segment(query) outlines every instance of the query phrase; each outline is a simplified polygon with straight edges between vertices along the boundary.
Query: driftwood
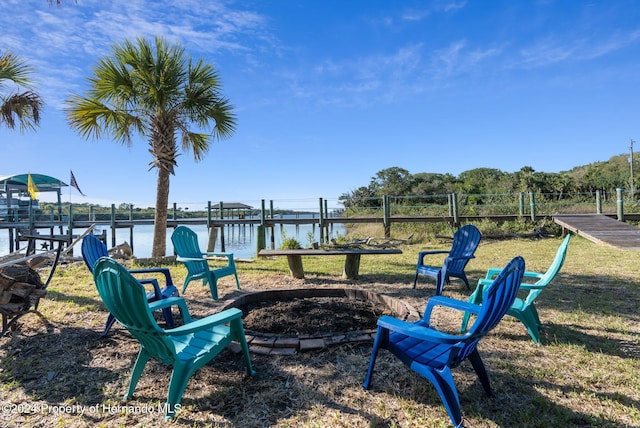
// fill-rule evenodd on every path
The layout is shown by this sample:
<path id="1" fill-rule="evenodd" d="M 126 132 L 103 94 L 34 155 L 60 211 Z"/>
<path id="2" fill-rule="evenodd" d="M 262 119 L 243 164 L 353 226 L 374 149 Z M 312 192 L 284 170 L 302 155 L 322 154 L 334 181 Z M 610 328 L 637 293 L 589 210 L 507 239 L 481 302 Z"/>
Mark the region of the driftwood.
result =
<path id="1" fill-rule="evenodd" d="M 482 237 L 484 239 L 498 239 L 521 238 L 549 238 L 555 236 L 548 233 L 542 228 L 538 228 L 533 231 L 525 233 L 503 233 L 483 234 Z M 452 240 L 453 236 L 436 235 L 436 238 L 443 239 Z"/>
<path id="2" fill-rule="evenodd" d="M 332 239 L 330 248 L 339 249 L 355 249 L 378 248 L 383 249 L 390 248 L 394 248 L 411 240 L 414 234 L 413 233 L 405 239 L 391 238 L 383 238 L 369 237 L 361 239 L 353 239 L 352 242 L 346 243 L 339 243 L 334 239 Z"/>
<path id="3" fill-rule="evenodd" d="M 108 250 L 109 255 L 113 258 L 120 259 L 128 259 L 132 257 L 133 252 L 131 247 L 126 241 Z"/>

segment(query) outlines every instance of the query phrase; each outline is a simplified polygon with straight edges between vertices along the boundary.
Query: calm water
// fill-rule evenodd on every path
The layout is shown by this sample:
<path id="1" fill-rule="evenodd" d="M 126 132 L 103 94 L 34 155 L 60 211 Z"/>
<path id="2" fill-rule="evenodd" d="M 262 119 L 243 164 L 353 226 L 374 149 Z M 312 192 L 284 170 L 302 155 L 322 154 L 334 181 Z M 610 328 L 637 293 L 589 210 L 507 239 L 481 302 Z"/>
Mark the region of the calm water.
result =
<path id="1" fill-rule="evenodd" d="M 256 236 L 257 226 L 241 225 L 225 226 L 224 234 L 226 251 L 234 253 L 234 258 L 256 258 Z M 319 229 L 317 225 L 276 225 L 273 230 L 273 239 L 275 248 L 279 247 L 283 237 L 294 237 L 305 247 L 310 245 L 310 234 L 313 234 L 314 240 L 319 240 Z M 139 258 L 151 257 L 153 234 L 153 226 L 141 225 L 133 227 L 133 248 L 135 256 Z M 189 226 L 197 233 L 201 250 L 206 251 L 208 239 L 208 231 L 206 225 L 193 225 Z M 9 253 L 8 230 L 0 230 L 0 255 L 5 255 Z M 126 241 L 130 244 L 130 231 L 126 228 L 117 228 L 116 233 L 116 246 Z M 98 233 L 106 229 L 107 246 L 112 247 L 111 228 L 107 226 L 103 227 L 98 226 L 96 229 Z M 343 225 L 334 225 L 330 233 L 332 237 L 340 236 L 345 234 Z M 173 248 L 170 237 L 173 229 L 167 229 L 167 255 L 173 255 Z M 270 249 L 272 238 L 271 230 L 267 229 L 266 240 L 266 247 Z M 220 232 L 219 230 L 215 250 L 221 252 Z M 74 247 L 74 254 L 80 255 L 80 243 Z M 74 228 L 74 234 L 81 234 L 83 230 Z M 21 248 L 27 245 L 24 241 Z"/>

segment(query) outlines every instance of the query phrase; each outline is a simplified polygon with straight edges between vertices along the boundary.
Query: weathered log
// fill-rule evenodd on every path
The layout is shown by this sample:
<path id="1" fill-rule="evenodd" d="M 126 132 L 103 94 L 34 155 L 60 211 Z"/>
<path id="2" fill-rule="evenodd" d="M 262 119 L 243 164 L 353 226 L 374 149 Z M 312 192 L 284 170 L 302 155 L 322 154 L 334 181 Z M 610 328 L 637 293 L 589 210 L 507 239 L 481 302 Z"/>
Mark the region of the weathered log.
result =
<path id="1" fill-rule="evenodd" d="M 299 279 L 304 279 L 304 272 L 301 255 L 288 255 L 287 258 L 289 269 L 292 277 Z"/>
<path id="2" fill-rule="evenodd" d="M 358 275 L 360 262 L 360 254 L 347 254 L 344 267 L 343 277 L 347 279 L 358 279 Z"/>

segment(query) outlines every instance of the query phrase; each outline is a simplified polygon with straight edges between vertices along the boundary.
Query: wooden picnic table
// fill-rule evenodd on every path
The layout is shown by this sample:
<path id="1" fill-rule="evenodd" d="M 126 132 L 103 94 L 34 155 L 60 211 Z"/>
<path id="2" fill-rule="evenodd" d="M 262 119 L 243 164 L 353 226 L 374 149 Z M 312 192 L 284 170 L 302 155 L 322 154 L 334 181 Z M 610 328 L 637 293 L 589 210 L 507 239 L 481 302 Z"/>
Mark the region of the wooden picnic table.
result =
<path id="1" fill-rule="evenodd" d="M 358 279 L 359 271 L 360 259 L 362 255 L 402 254 L 401 249 L 361 249 L 294 249 L 268 250 L 264 249 L 259 251 L 258 256 L 262 257 L 277 256 L 287 256 L 290 271 L 292 276 L 300 279 L 304 278 L 304 271 L 302 263 L 302 256 L 320 256 L 341 255 L 345 255 L 345 261 L 343 273 L 343 278 L 350 279 Z"/>

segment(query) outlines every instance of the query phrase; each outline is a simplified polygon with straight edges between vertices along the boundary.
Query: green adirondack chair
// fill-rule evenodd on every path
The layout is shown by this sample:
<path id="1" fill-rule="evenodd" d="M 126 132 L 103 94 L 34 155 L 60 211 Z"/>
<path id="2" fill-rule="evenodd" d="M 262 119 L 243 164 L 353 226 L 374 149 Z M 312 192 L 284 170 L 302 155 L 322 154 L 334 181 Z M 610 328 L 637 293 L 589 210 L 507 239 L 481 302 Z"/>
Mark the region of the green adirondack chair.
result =
<path id="1" fill-rule="evenodd" d="M 211 360 L 233 341 L 238 342 L 242 350 L 248 375 L 255 375 L 251 362 L 242 322 L 242 311 L 234 308 L 197 320 L 191 318 L 184 299 L 175 296 L 149 303 L 144 288 L 126 269 L 113 259 L 104 257 L 98 260 L 93 272 L 97 289 L 106 307 L 123 326 L 140 342 L 141 348 L 132 371 L 129 388 L 124 398 L 126 400 L 132 396 L 148 360 L 152 357 L 173 367 L 168 390 L 165 419 L 171 419 L 180 407 L 180 402 L 189 380 L 196 371 Z M 160 329 L 151 312 L 176 303 L 180 307 L 184 320 L 184 325 L 171 329 Z"/>
<path id="2" fill-rule="evenodd" d="M 183 286 L 182 293 L 184 293 L 189 283 L 193 280 L 202 280 L 203 285 L 209 284 L 211 295 L 214 300 L 218 300 L 217 283 L 218 279 L 227 276 L 234 275 L 238 290 L 240 286 L 234 260 L 233 253 L 213 252 L 201 252 L 198 242 L 197 234 L 189 228 L 184 226 L 178 226 L 172 234 L 171 239 L 175 250 L 177 254 L 176 260 L 185 264 L 187 271 L 187 275 Z M 228 261 L 226 266 L 211 268 L 208 261 L 204 256 L 209 256 L 226 257 Z"/>
<path id="3" fill-rule="evenodd" d="M 539 318 L 538 312 L 534 303 L 537 298 L 542 292 L 553 280 L 561 269 L 566 258 L 566 255 L 571 235 L 569 233 L 559 247 L 552 263 L 545 273 L 541 273 L 530 271 L 525 271 L 523 283 L 520 286 L 520 290 L 528 291 L 527 297 L 523 298 L 517 297 L 507 314 L 516 318 L 524 324 L 531 338 L 536 344 L 540 344 L 539 330 L 542 325 Z M 483 290 L 486 285 L 491 284 L 496 275 L 500 274 L 500 269 L 492 268 L 487 271 L 486 277 L 479 280 L 476 289 L 469 298 L 469 302 L 476 304 L 482 303 L 483 297 Z M 463 318 L 461 329 L 462 332 L 466 331 L 471 313 L 466 312 Z"/>

